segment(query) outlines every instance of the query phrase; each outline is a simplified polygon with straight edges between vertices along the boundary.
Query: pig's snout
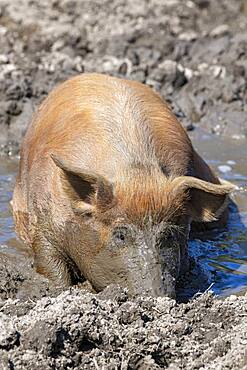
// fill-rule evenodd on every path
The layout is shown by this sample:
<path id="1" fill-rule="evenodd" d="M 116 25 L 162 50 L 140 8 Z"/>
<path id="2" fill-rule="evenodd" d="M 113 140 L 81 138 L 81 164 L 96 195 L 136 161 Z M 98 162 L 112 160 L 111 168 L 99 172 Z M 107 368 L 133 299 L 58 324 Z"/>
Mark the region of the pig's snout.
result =
<path id="1" fill-rule="evenodd" d="M 160 256 L 156 247 L 156 245 L 152 246 L 144 245 L 143 244 L 137 248 L 130 251 L 126 261 L 127 273 L 127 283 L 130 295 L 134 296 L 139 295 L 154 296 L 152 297 L 163 296 L 168 296 L 175 299 L 175 278 L 168 273 L 164 273 Z"/>
<path id="2" fill-rule="evenodd" d="M 85 275 L 94 287 L 96 291 L 101 291 L 107 286 L 115 283 L 127 288 L 130 296 L 138 296 L 143 295 L 156 297 L 161 296 L 168 296 L 175 299 L 175 281 L 177 268 L 174 267 L 180 262 L 171 251 L 174 248 L 166 248 L 161 254 L 160 246 L 155 235 L 149 232 L 145 235 L 142 231 L 138 236 L 137 232 L 132 239 L 132 243 L 127 243 L 123 245 L 110 245 L 100 251 L 94 259 L 93 263 L 87 271 Z"/>

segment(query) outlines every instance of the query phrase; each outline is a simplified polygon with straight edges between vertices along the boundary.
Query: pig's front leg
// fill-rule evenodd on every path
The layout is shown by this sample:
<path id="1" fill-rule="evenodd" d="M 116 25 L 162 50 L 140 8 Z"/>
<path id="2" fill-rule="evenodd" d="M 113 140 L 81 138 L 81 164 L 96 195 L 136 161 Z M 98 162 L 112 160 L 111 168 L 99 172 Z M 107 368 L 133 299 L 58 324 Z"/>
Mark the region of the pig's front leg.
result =
<path id="1" fill-rule="evenodd" d="M 37 272 L 43 275 L 52 281 L 56 284 L 64 287 L 74 285 L 85 281 L 84 277 L 81 275 L 76 265 L 67 255 L 62 253 L 55 248 L 52 244 L 43 237 L 36 237 L 32 245 L 34 253 L 34 265 Z"/>

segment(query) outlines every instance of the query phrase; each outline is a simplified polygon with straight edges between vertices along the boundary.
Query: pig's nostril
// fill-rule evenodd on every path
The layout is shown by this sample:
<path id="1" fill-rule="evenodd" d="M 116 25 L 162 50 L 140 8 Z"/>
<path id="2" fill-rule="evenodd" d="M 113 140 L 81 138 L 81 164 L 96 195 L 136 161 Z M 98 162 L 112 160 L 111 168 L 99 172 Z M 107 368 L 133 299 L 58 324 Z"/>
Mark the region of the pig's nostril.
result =
<path id="1" fill-rule="evenodd" d="M 125 237 L 123 233 L 122 232 L 118 232 L 116 236 L 115 237 L 121 241 L 125 242 L 123 241 L 125 241 Z"/>

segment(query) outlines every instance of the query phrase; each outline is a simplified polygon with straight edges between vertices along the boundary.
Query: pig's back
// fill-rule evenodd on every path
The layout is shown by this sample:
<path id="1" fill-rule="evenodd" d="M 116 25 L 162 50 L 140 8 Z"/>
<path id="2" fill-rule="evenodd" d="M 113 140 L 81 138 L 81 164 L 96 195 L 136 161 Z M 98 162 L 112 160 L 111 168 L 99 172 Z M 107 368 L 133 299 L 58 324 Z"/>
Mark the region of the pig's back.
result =
<path id="1" fill-rule="evenodd" d="M 22 145 L 20 163 L 13 198 L 13 211 L 17 232 L 23 240 L 30 244 L 32 239 L 32 230 L 36 220 L 34 205 L 47 204 L 47 199 L 53 199 L 50 203 L 54 210 L 53 217 L 62 217 L 63 212 L 58 212 L 58 207 L 64 207 L 64 197 L 60 203 L 59 196 L 61 192 L 60 171 L 51 158 L 51 153 L 55 154 L 68 163 L 82 169 L 97 173 L 111 180 L 126 173 L 126 169 L 131 166 L 141 167 L 152 166 L 159 167 L 166 176 L 192 175 L 215 183 L 219 182 L 207 165 L 194 151 L 186 133 L 161 97 L 149 88 L 140 83 L 96 74 L 85 74 L 71 79 L 62 84 L 52 91 L 37 111 L 27 131 Z"/>
<path id="2" fill-rule="evenodd" d="M 28 130 L 23 145 L 24 149 L 25 164 L 28 170 L 38 163 L 43 163 L 50 160 L 50 153 L 55 153 L 82 168 L 91 170 L 113 178 L 117 169 L 133 164 L 154 165 L 158 163 L 163 168 L 164 172 L 182 174 L 188 166 L 191 155 L 191 144 L 185 132 L 165 103 L 149 88 L 139 83 L 96 74 L 85 74 L 67 81 L 54 90 L 43 103 L 36 114 Z"/>

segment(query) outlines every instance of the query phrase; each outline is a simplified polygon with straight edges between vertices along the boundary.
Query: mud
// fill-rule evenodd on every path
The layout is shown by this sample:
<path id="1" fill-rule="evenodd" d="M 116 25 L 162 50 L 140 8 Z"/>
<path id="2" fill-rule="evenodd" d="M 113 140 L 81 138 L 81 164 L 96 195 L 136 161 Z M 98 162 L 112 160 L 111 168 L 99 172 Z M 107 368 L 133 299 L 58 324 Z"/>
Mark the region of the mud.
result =
<path id="1" fill-rule="evenodd" d="M 73 75 L 85 72 L 100 72 L 141 81 L 153 87 L 171 104 L 175 112 L 194 140 L 199 137 L 198 148 L 206 159 L 228 179 L 241 186 L 246 186 L 246 166 L 245 162 L 247 137 L 247 63 L 247 1 L 179 0 L 124 1 L 120 0 L 45 0 L 41 2 L 30 0 L 0 0 L 0 153 L 12 156 L 18 155 L 20 143 L 33 112 L 46 95 L 55 85 Z M 114 286 L 97 295 L 93 295 L 82 287 L 65 290 L 50 285 L 46 279 L 35 273 L 32 264 L 32 257 L 15 238 L 8 204 L 14 180 L 12 175 L 0 179 L 0 369 L 30 369 L 34 370 L 59 369 L 171 369 L 218 369 L 247 369 L 247 318 L 246 269 L 237 263 L 246 261 L 246 191 L 236 196 L 243 225 L 239 230 L 239 221 L 234 211 L 230 227 L 239 233 L 238 239 L 229 235 L 229 231 L 214 239 L 214 249 L 208 241 L 191 244 L 194 252 L 202 245 L 201 252 L 191 260 L 193 269 L 187 280 L 181 281 L 178 291 L 178 302 L 165 298 L 138 297 L 129 301 L 126 291 Z M 225 295 L 234 293 L 239 294 L 220 299 L 209 292 L 212 280 L 208 273 L 215 274 L 214 270 L 203 271 L 198 262 L 204 259 L 209 255 L 214 266 L 218 263 L 225 280 Z M 230 268 L 223 270 L 227 258 L 224 245 L 236 254 L 233 265 L 237 266 L 241 284 L 232 289 L 232 277 Z M 16 162 L 8 162 L 11 175 L 16 171 Z M 223 258 L 216 261 L 214 254 L 217 246 Z M 6 162 L 0 162 L 0 178 L 2 169 Z M 222 293 L 221 285 L 214 291 Z"/>
<path id="2" fill-rule="evenodd" d="M 247 341 L 246 298 L 231 296 L 222 302 L 213 298 L 209 293 L 203 295 L 187 304 L 177 304 L 172 300 L 165 298 L 156 299 L 139 297 L 134 301 L 129 301 L 125 291 L 110 286 L 103 294 L 95 295 L 74 289 L 62 293 L 55 298 L 46 297 L 36 302 L 30 302 L 20 314 L 10 319 L 9 314 L 15 305 L 21 305 L 15 300 L 8 300 L 1 308 L 0 360 L 4 369 L 118 369 L 194 369 L 245 369 L 247 365 L 246 353 Z"/>
<path id="3" fill-rule="evenodd" d="M 20 142 L 33 112 L 39 103 L 55 85 L 73 75 L 84 72 L 101 72 L 141 81 L 159 91 L 171 104 L 175 112 L 188 130 L 200 127 L 216 134 L 229 136 L 244 140 L 247 135 L 246 121 L 247 115 L 247 92 L 246 85 L 247 67 L 246 63 L 247 41 L 247 19 L 246 0 L 229 1 L 197 0 L 192 1 L 172 0 L 128 1 L 114 0 L 58 0 L 45 0 L 41 2 L 29 0 L 0 0 L 0 143 L 1 151 L 8 154 L 18 154 Z"/>

